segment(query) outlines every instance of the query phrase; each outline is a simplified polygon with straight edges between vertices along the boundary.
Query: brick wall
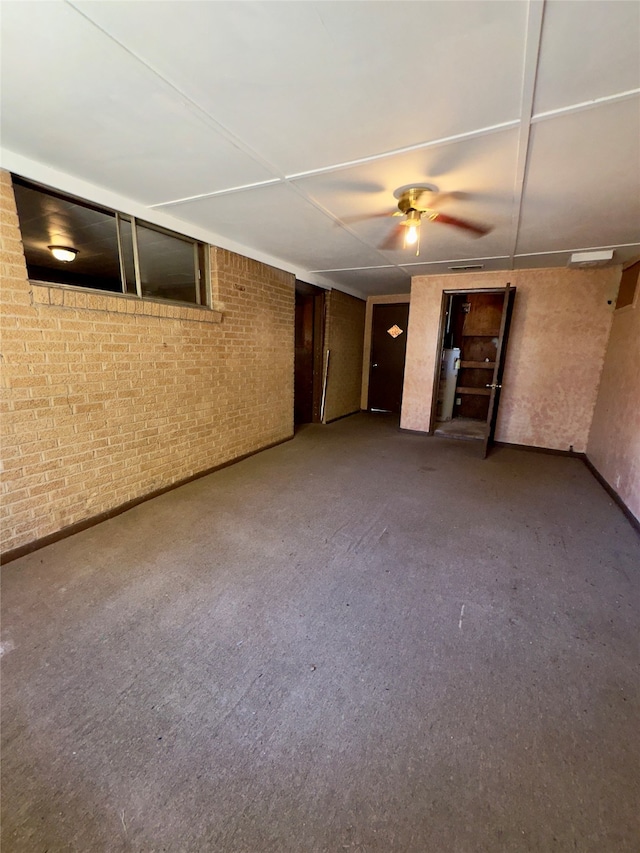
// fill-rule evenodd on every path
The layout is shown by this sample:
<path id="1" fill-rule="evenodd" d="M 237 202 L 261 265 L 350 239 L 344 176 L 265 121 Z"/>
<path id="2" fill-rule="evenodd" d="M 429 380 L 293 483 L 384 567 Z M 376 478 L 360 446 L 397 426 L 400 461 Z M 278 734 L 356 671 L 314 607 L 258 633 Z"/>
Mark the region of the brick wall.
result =
<path id="1" fill-rule="evenodd" d="M 287 438 L 293 434 L 294 276 L 221 249 L 212 249 L 212 287 L 217 311 L 55 286 L 32 284 L 28 282 L 10 176 L 1 172 L 2 284 L 0 295 L 2 346 L 2 454 L 3 460 L 0 552 L 4 553 L 225 462 Z"/>
<path id="2" fill-rule="evenodd" d="M 365 314 L 366 302 L 333 289 L 327 295 L 327 306 L 325 336 L 325 347 L 330 350 L 330 355 L 325 410 L 325 421 L 329 421 L 360 410 L 360 404 Z"/>

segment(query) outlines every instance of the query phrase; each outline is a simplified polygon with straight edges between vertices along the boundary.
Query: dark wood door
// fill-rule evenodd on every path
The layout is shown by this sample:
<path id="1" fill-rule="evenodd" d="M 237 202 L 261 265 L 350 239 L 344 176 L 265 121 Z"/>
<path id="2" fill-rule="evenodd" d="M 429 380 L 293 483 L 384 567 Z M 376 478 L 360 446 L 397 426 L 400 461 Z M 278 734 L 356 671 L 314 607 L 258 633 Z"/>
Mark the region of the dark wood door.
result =
<path id="1" fill-rule="evenodd" d="M 297 282 L 295 297 L 295 346 L 294 379 L 294 421 L 296 425 L 315 422 L 319 422 L 322 387 L 322 357 L 323 351 L 325 295 L 320 289 L 302 282 Z"/>
<path id="2" fill-rule="evenodd" d="M 369 410 L 385 411 L 398 413 L 401 409 L 406 350 L 409 309 L 408 303 L 395 303 L 383 305 L 374 305 L 372 316 L 372 335 L 368 403 Z"/>
<path id="3" fill-rule="evenodd" d="M 313 295 L 296 293 L 295 300 L 295 363 L 294 386 L 294 419 L 296 424 L 311 422 L 313 417 L 313 357 L 314 299 Z"/>
<path id="4" fill-rule="evenodd" d="M 490 391 L 486 433 L 483 445 L 483 456 L 486 457 L 493 443 L 494 439 L 502 381 L 509 331 L 515 296 L 515 288 L 507 284 L 505 291 L 497 347 L 495 364 L 491 383 L 487 383 L 487 387 Z"/>

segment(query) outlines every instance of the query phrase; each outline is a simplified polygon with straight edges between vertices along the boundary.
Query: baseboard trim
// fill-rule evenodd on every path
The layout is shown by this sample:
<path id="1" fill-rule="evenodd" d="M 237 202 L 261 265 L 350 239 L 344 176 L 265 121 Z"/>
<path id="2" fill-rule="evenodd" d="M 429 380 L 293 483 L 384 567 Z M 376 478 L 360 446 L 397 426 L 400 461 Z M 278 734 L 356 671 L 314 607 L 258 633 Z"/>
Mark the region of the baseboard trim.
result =
<path id="1" fill-rule="evenodd" d="M 590 472 L 621 510 L 636 532 L 640 535 L 640 522 L 615 490 L 605 479 L 595 467 L 586 454 L 584 454 L 584 463 Z"/>
<path id="2" fill-rule="evenodd" d="M 286 438 L 266 445 L 255 450 L 209 468 L 164 487 L 160 488 L 91 517 L 67 526 L 58 531 L 0 554 L 0 564 L 5 565 L 14 560 L 27 555 L 99 524 L 126 512 L 139 505 L 180 487 L 247 459 L 257 454 L 290 441 L 294 436 L 292 435 Z"/>
<path id="3" fill-rule="evenodd" d="M 587 455 L 583 452 L 579 452 L 571 450 L 566 450 L 550 448 L 546 448 L 537 446 L 512 443 L 498 441 L 494 441 L 492 446 L 503 448 L 514 449 L 537 453 L 542 453 L 548 455 L 554 455 L 580 459 L 585 459 Z"/>
<path id="4" fill-rule="evenodd" d="M 494 442 L 496 446 L 508 448 L 514 448 L 532 452 L 536 452 L 575 458 L 582 460 L 585 465 L 591 473 L 612 499 L 621 510 L 636 532 L 640 535 L 640 522 L 631 511 L 616 491 L 605 479 L 595 467 L 584 452 L 569 451 L 514 444 L 503 442 Z"/>

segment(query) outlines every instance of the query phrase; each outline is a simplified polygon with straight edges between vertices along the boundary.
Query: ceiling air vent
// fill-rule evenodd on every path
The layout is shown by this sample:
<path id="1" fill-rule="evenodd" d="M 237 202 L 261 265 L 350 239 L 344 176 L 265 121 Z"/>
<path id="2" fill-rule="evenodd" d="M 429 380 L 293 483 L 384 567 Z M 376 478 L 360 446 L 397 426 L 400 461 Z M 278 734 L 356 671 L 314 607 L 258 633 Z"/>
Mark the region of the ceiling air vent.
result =
<path id="1" fill-rule="evenodd" d="M 588 268 L 604 266 L 612 262 L 614 254 L 614 250 L 600 250 L 598 251 L 579 252 L 572 254 L 568 263 L 568 267 L 583 268 Z"/>
<path id="2" fill-rule="evenodd" d="M 454 271 L 466 271 L 481 270 L 484 268 L 484 264 L 474 264 L 472 265 L 463 265 L 449 266 L 448 269 Z"/>

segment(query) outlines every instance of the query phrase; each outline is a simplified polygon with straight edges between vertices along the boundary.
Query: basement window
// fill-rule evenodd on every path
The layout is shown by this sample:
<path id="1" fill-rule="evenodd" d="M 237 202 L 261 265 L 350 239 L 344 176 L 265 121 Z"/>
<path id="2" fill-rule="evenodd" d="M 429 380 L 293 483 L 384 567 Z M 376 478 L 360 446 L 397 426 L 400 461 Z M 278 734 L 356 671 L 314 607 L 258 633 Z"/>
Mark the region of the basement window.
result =
<path id="1" fill-rule="evenodd" d="M 13 176 L 13 183 L 29 278 L 37 282 L 58 284 L 210 307 L 208 246 L 185 236 L 142 221 L 132 216 L 100 207 L 89 202 L 54 191 Z M 71 261 L 58 260 L 51 250 L 56 247 L 70 249 L 75 256 Z"/>

